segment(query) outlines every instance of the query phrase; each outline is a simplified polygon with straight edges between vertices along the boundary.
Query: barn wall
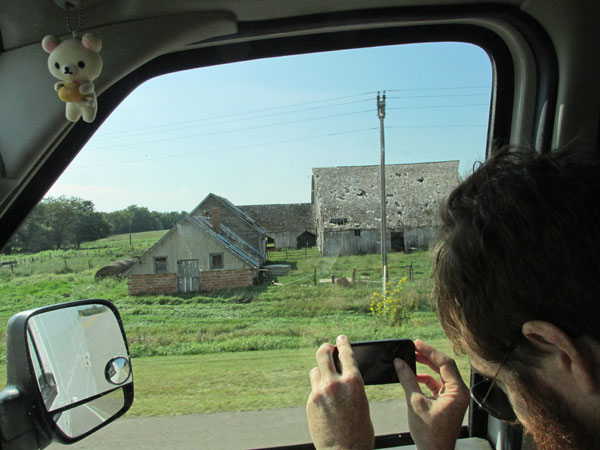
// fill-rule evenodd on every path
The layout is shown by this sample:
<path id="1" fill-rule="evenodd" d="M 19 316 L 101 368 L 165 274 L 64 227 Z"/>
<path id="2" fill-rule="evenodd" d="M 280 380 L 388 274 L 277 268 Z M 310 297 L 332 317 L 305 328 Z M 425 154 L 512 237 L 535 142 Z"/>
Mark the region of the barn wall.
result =
<path id="1" fill-rule="evenodd" d="M 176 225 L 176 229 L 168 235 L 137 263 L 131 268 L 130 275 L 154 273 L 154 257 L 167 257 L 167 272 L 172 273 L 177 273 L 177 260 L 197 259 L 199 271 L 210 270 L 210 253 L 223 253 L 224 269 L 249 269 L 248 265 L 228 249 L 224 247 L 200 229 L 189 222 L 183 221 Z"/>
<path id="2" fill-rule="evenodd" d="M 275 247 L 278 249 L 289 248 L 295 249 L 297 245 L 297 237 L 302 234 L 305 230 L 297 230 L 293 231 L 277 232 L 268 233 L 274 240 Z"/>
<path id="3" fill-rule="evenodd" d="M 380 231 L 376 230 L 361 230 L 361 236 L 355 236 L 354 230 L 334 231 L 329 231 L 325 230 L 322 234 L 322 254 L 325 256 L 341 256 L 361 254 L 365 254 L 380 253 Z M 388 230 L 386 242 L 388 252 L 391 251 L 391 235 Z"/>
<path id="4" fill-rule="evenodd" d="M 404 231 L 405 249 L 418 248 L 425 248 L 430 246 L 430 244 L 434 243 L 437 237 L 439 231 L 439 227 L 421 227 L 417 228 L 411 228 Z"/>
<path id="5" fill-rule="evenodd" d="M 200 289 L 204 291 L 233 288 L 245 287 L 249 287 L 253 285 L 254 271 L 249 269 L 245 270 L 219 270 L 203 272 L 200 273 Z"/>
<path id="6" fill-rule="evenodd" d="M 177 278 L 175 273 L 164 273 L 162 274 L 154 274 L 132 275 L 128 276 L 128 287 L 129 295 L 152 294 L 172 294 L 177 292 Z"/>
<path id="7" fill-rule="evenodd" d="M 250 245 L 259 251 L 264 256 L 266 252 L 266 244 L 263 236 L 243 220 L 228 207 L 224 207 L 222 203 L 210 196 L 206 201 L 202 203 L 198 213 L 203 215 L 205 210 L 209 215 L 213 207 L 214 208 L 219 208 L 221 223 L 230 229 Z"/>

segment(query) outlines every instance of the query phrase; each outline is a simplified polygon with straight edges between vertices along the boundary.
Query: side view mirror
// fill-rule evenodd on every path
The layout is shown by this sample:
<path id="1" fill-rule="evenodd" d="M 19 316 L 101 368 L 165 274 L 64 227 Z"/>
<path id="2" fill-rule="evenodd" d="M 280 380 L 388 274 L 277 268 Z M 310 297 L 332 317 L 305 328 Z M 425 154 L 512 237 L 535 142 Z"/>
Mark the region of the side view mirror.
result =
<path id="1" fill-rule="evenodd" d="M 113 304 L 105 300 L 84 300 L 39 308 L 19 313 L 9 320 L 7 328 L 7 385 L 0 394 L 0 431 L 2 438 L 0 448 L 11 450 L 43 449 L 54 440 L 67 444 L 80 440 L 124 414 L 131 406 L 134 394 L 132 369 L 125 335 L 119 313 Z"/>

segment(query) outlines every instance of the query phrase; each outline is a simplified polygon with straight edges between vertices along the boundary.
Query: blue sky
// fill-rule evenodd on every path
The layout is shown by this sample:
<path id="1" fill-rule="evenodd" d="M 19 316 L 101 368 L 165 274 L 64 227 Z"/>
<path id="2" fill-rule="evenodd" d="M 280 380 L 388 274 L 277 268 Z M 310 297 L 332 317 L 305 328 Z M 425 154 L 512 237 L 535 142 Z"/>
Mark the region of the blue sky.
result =
<path id="1" fill-rule="evenodd" d="M 92 138 L 47 195 L 77 196 L 93 201 L 98 211 L 112 211 L 134 204 L 161 211 L 191 210 L 210 192 L 225 196 L 236 204 L 291 203 L 310 201 L 311 168 L 350 165 L 379 165 L 379 124 L 376 111 L 376 92 L 387 90 L 386 127 L 386 162 L 390 164 L 460 159 L 460 174 L 465 175 L 475 162 L 484 158 L 492 77 L 491 63 L 484 51 L 470 44 L 440 43 L 382 47 L 251 61 L 175 73 L 148 81 L 126 98 Z"/>

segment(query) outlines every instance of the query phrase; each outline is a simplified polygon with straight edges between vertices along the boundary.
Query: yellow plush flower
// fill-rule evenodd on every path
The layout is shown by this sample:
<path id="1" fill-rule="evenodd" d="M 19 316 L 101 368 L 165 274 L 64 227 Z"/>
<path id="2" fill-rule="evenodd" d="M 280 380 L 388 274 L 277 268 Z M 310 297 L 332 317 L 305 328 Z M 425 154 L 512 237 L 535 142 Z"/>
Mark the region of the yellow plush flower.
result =
<path id="1" fill-rule="evenodd" d="M 84 96 L 79 89 L 80 84 L 76 81 L 71 81 L 73 82 L 66 81 L 63 86 L 58 89 L 58 95 L 60 99 L 64 102 L 75 102 L 83 100 Z"/>

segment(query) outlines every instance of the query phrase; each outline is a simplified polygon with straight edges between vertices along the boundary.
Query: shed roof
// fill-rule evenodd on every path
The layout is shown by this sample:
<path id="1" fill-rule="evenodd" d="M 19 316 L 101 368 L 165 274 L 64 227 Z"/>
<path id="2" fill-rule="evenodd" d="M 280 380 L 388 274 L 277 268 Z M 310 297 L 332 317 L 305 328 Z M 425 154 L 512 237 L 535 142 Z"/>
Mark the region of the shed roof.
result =
<path id="1" fill-rule="evenodd" d="M 338 230 L 357 228 L 368 229 L 377 229 L 381 226 L 380 173 L 380 166 L 355 166 L 320 168 L 313 168 L 313 199 L 324 228 Z M 393 229 L 408 227 L 419 227 L 440 225 L 438 211 L 441 201 L 446 198 L 459 182 L 458 167 L 459 161 L 452 161 L 386 165 L 386 193 L 387 225 Z"/>
<path id="2" fill-rule="evenodd" d="M 228 228 L 222 224 L 219 225 L 223 232 L 224 233 L 219 233 L 215 232 L 209 219 L 201 216 L 194 216 L 188 215 L 182 220 L 186 220 L 192 223 L 204 231 L 216 240 L 229 249 L 242 259 L 255 268 L 260 267 L 260 260 L 256 257 L 257 253 L 255 249 L 254 249 L 241 238 L 234 233 Z"/>
<path id="3" fill-rule="evenodd" d="M 315 226 L 312 216 L 312 208 L 310 203 L 294 203 L 292 204 L 275 204 L 253 205 L 245 205 L 238 207 L 245 212 L 265 228 L 269 232 L 275 232 L 294 231 L 299 230 L 306 231 L 314 230 Z"/>
<path id="4" fill-rule="evenodd" d="M 204 203 L 211 197 L 215 199 L 225 207 L 229 209 L 242 220 L 248 224 L 251 227 L 261 234 L 266 234 L 266 230 L 258 223 L 251 217 L 224 197 L 219 196 L 213 193 L 209 193 L 190 213 L 190 216 L 203 215 L 201 210 Z"/>

